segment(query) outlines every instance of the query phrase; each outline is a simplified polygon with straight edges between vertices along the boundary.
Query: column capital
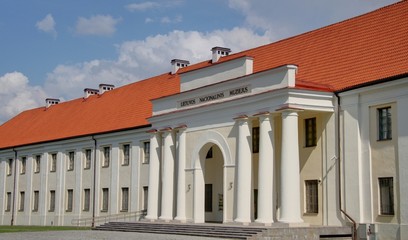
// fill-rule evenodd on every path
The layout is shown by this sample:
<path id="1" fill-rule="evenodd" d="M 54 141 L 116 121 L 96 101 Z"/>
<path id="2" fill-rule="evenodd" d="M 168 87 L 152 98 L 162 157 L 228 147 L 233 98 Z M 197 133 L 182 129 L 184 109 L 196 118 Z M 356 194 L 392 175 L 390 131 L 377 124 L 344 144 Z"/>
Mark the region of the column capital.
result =
<path id="1" fill-rule="evenodd" d="M 296 105 L 290 104 L 286 104 L 284 105 L 283 105 L 279 108 L 274 111 L 279 112 L 298 112 L 303 111 L 305 110 Z"/>
<path id="2" fill-rule="evenodd" d="M 187 129 L 187 125 L 183 124 L 184 125 L 180 125 L 174 128 L 174 130 L 181 132 L 185 131 Z"/>
<path id="3" fill-rule="evenodd" d="M 233 118 L 233 120 L 238 121 L 246 121 L 250 118 L 246 115 L 240 115 L 240 116 Z"/>

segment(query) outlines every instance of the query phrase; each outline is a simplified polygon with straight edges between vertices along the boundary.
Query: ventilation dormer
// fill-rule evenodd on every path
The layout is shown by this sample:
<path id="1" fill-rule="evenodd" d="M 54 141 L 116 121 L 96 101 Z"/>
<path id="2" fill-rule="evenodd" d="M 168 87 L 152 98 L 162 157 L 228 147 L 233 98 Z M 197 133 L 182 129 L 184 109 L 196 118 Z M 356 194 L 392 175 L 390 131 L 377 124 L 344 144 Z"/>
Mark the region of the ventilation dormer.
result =
<path id="1" fill-rule="evenodd" d="M 172 72 L 170 73 L 175 74 L 180 68 L 187 67 L 190 63 L 190 62 L 186 60 L 175 59 L 171 60 L 172 70 Z"/>
<path id="2" fill-rule="evenodd" d="M 55 105 L 60 103 L 60 99 L 51 98 L 47 98 L 46 101 L 46 108 L 49 108 L 50 106 Z"/>
<path id="3" fill-rule="evenodd" d="M 110 84 L 100 84 L 99 87 L 99 93 L 100 95 L 107 91 L 113 90 L 115 86 Z"/>
<path id="4" fill-rule="evenodd" d="M 221 58 L 219 57 L 228 56 L 231 51 L 229 48 L 219 47 L 214 47 L 211 49 L 212 53 L 212 63 L 216 63 Z"/>
<path id="5" fill-rule="evenodd" d="M 89 96 L 98 94 L 99 90 L 97 89 L 85 88 L 84 91 L 84 98 L 88 98 Z"/>

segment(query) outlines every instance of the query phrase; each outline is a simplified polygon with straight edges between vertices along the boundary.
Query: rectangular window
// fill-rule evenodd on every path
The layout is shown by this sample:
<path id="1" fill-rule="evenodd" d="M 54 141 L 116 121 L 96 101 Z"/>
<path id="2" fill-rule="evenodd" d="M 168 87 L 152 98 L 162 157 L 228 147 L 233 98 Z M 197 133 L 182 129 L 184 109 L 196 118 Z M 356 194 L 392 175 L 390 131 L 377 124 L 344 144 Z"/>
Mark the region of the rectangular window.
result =
<path id="1" fill-rule="evenodd" d="M 125 187 L 127 188 L 122 188 L 122 200 L 121 211 L 128 211 L 129 195 L 129 188 Z"/>
<path id="2" fill-rule="evenodd" d="M 122 165 L 129 165 L 130 159 L 130 145 L 128 144 L 123 144 L 122 147 Z"/>
<path id="3" fill-rule="evenodd" d="M 110 159 L 110 147 L 104 147 L 103 150 L 103 160 L 102 167 L 109 167 Z"/>
<path id="4" fill-rule="evenodd" d="M 68 189 L 67 192 L 67 201 L 66 212 L 72 212 L 73 208 L 73 191 L 72 189 Z"/>
<path id="5" fill-rule="evenodd" d="M 380 213 L 383 215 L 394 215 L 394 201 L 393 182 L 393 178 L 391 177 L 387 177 L 383 178 L 379 178 L 380 204 Z"/>
<path id="6" fill-rule="evenodd" d="M 25 174 L 26 170 L 26 157 L 22 157 L 21 160 L 21 167 L 20 174 Z"/>
<path id="7" fill-rule="evenodd" d="M 318 180 L 307 180 L 305 181 L 306 205 L 306 213 L 318 213 Z"/>
<path id="8" fill-rule="evenodd" d="M 37 212 L 39 208 L 39 191 L 34 191 L 34 197 L 33 206 L 33 210 L 31 211 L 36 212 Z"/>
<path id="9" fill-rule="evenodd" d="M 39 173 L 40 171 L 40 165 L 41 155 L 36 155 L 35 158 L 34 171 L 35 173 Z"/>
<path id="10" fill-rule="evenodd" d="M 89 211 L 90 209 L 90 189 L 84 189 L 84 196 L 83 211 Z"/>
<path id="11" fill-rule="evenodd" d="M 150 142 L 144 142 L 143 145 L 143 155 L 142 160 L 143 158 L 143 163 L 147 164 L 148 162 L 149 164 L 150 154 Z"/>
<path id="12" fill-rule="evenodd" d="M 212 184 L 205 184 L 205 212 L 212 212 L 213 207 L 212 200 Z"/>
<path id="13" fill-rule="evenodd" d="M 19 201 L 20 199 L 19 206 L 19 211 L 24 211 L 25 194 L 25 193 L 23 190 L 21 193 L 20 191 L 20 197 Z"/>
<path id="14" fill-rule="evenodd" d="M 316 146 L 317 141 L 316 124 L 316 118 L 308 118 L 310 119 L 305 119 L 305 146 L 307 147 L 311 147 Z"/>
<path id="15" fill-rule="evenodd" d="M 51 161 L 50 172 L 54 172 L 56 171 L 57 159 L 57 153 L 53 153 L 52 155 L 51 153 Z"/>
<path id="16" fill-rule="evenodd" d="M 75 153 L 76 152 L 69 152 L 68 155 L 68 166 L 67 170 L 69 171 L 73 171 L 74 169 Z"/>
<path id="17" fill-rule="evenodd" d="M 13 159 L 8 159 L 7 164 L 7 174 L 8 176 L 12 175 L 12 171 L 13 167 L 12 168 L 13 163 Z"/>
<path id="18" fill-rule="evenodd" d="M 11 192 L 7 192 L 6 204 L 6 208 L 5 211 L 10 211 L 11 209 Z"/>
<path id="19" fill-rule="evenodd" d="M 259 127 L 253 127 L 252 130 L 252 152 L 255 153 L 259 153 L 259 131 L 260 131 Z"/>
<path id="20" fill-rule="evenodd" d="M 91 165 L 91 159 L 92 155 L 91 157 L 92 152 L 91 149 L 86 149 L 85 152 L 85 156 L 84 169 L 90 169 Z"/>
<path id="21" fill-rule="evenodd" d="M 109 189 L 107 188 L 103 188 L 102 191 L 102 207 L 101 211 L 106 211 L 104 212 L 108 211 L 109 201 Z"/>
<path id="22" fill-rule="evenodd" d="M 143 188 L 143 210 L 147 210 L 148 204 L 148 188 L 149 187 L 145 186 Z"/>
<path id="23" fill-rule="evenodd" d="M 54 212 L 55 210 L 55 190 L 50 190 L 50 197 L 49 208 L 49 212 Z"/>
<path id="24" fill-rule="evenodd" d="M 388 140 L 392 139 L 392 132 L 391 127 L 392 129 L 391 116 L 391 107 L 385 107 L 387 108 L 382 108 L 378 109 L 378 134 L 378 140 Z"/>

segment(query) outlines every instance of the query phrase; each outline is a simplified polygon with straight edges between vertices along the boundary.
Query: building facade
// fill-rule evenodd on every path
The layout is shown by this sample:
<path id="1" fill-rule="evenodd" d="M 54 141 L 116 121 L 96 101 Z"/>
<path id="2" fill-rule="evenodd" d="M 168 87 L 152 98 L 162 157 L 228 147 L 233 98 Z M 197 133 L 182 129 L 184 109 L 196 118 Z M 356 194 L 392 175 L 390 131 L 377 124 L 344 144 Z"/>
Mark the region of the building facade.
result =
<path id="1" fill-rule="evenodd" d="M 128 216 L 128 220 L 138 220 L 141 216 L 150 221 L 204 222 L 296 226 L 345 226 L 356 223 L 359 238 L 402 239 L 408 235 L 407 171 L 408 167 L 408 136 L 405 123 L 408 118 L 408 20 L 408 2 L 403 1 L 364 15 L 281 41 L 234 54 L 227 48 L 213 47 L 211 60 L 191 65 L 185 60 L 173 59 L 171 72 L 118 88 L 110 85 L 101 85 L 99 90 L 85 89 L 83 98 L 61 103 L 54 99 L 48 99 L 47 106 L 26 111 L 0 126 L 0 220 L 2 225 L 72 225 L 87 219 L 89 225 L 98 218 Z"/>

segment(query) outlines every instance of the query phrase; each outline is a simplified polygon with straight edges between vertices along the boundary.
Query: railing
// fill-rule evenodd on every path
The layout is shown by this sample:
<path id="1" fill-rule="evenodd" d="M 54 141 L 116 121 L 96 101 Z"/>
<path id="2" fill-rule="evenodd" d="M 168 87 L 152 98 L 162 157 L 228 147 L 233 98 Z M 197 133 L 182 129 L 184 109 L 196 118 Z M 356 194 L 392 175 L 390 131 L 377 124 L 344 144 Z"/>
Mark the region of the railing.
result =
<path id="1" fill-rule="evenodd" d="M 91 226 L 92 224 L 93 218 L 95 226 L 103 224 L 112 221 L 138 221 L 142 219 L 146 216 L 147 212 L 147 210 L 141 210 L 139 211 L 133 212 L 129 212 L 116 214 L 108 215 L 86 218 L 73 219 L 71 222 L 72 225 L 79 226 Z"/>

